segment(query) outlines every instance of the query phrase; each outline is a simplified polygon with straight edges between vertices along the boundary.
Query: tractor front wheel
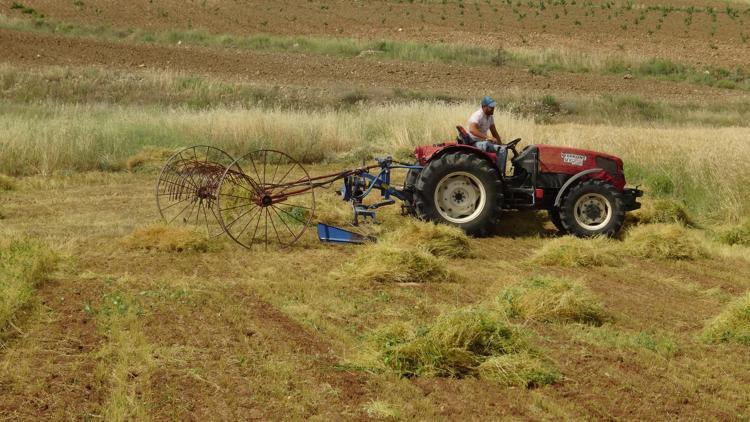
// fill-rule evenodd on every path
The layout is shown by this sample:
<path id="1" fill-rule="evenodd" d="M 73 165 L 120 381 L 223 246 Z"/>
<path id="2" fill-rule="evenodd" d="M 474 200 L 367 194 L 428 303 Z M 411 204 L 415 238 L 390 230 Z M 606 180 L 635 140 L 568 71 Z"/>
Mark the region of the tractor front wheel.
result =
<path id="1" fill-rule="evenodd" d="M 415 187 L 414 201 L 417 215 L 420 219 L 458 226 L 471 235 L 485 235 L 496 221 L 497 213 L 497 184 L 499 180 L 498 172 L 488 161 L 470 153 L 451 153 L 436 159 L 421 171 Z"/>
<path id="2" fill-rule="evenodd" d="M 622 194 L 609 183 L 599 180 L 587 180 L 574 186 L 565 194 L 560 207 L 560 218 L 563 228 L 569 233 L 581 237 L 589 237 L 598 235 L 613 236 L 617 234 L 624 223 L 625 215 Z"/>

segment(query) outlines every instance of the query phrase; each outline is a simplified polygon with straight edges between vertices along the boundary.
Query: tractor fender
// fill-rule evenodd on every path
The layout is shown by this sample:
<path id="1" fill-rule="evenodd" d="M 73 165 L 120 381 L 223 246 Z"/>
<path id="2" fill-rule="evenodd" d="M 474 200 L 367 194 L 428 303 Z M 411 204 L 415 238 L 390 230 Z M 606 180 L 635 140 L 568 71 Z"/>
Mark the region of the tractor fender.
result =
<path id="1" fill-rule="evenodd" d="M 565 182 L 558 192 L 555 199 L 554 206 L 559 207 L 564 193 L 570 186 L 578 180 L 585 176 L 590 174 L 605 171 L 601 168 L 592 168 L 587 170 L 582 171 L 576 174 Z"/>
<path id="2" fill-rule="evenodd" d="M 425 165 L 434 160 L 448 153 L 462 151 L 474 154 L 490 163 L 491 166 L 495 166 L 494 162 L 496 158 L 494 153 L 488 153 L 470 145 L 460 144 L 452 144 L 443 147 L 428 156 Z"/>

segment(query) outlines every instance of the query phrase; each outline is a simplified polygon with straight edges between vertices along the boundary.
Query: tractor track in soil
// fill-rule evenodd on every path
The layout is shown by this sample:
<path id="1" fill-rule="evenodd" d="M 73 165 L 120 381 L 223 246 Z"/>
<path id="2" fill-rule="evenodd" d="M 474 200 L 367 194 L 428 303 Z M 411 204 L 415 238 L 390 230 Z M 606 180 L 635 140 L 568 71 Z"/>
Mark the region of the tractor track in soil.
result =
<path id="1" fill-rule="evenodd" d="M 145 333 L 158 350 L 166 350 L 175 346 L 196 350 L 195 354 L 188 353 L 180 359 L 185 361 L 180 364 L 166 362 L 159 365 L 151 376 L 150 388 L 157 397 L 167 391 L 177 393 L 174 408 L 182 409 L 179 419 L 198 420 L 215 417 L 226 420 L 245 418 L 267 420 L 281 417 L 269 404 L 252 398 L 259 391 L 252 374 L 227 366 L 223 362 L 234 356 L 263 350 L 275 356 L 305 356 L 295 363 L 296 382 L 313 382 L 319 386 L 328 385 L 336 391 L 335 397 L 325 396 L 315 414 L 332 416 L 345 413 L 355 419 L 360 419 L 362 406 L 372 397 L 363 374 L 335 369 L 339 361 L 329 343 L 243 287 L 235 286 L 226 288 L 218 287 L 213 291 L 220 291 L 223 303 L 216 303 L 210 299 L 200 305 L 204 310 L 199 318 L 192 318 L 189 314 L 195 310 L 175 305 L 172 314 L 162 310 L 148 319 L 144 327 Z M 205 374 L 222 374 L 216 381 L 204 374 L 204 379 L 184 375 L 185 367 L 198 368 Z M 156 419 L 170 419 L 169 406 L 153 407 L 152 416 Z M 230 306 L 237 310 L 230 320 L 217 316 L 219 306 Z M 295 381 L 277 380 L 281 385 L 291 382 L 293 386 Z M 221 353 L 214 351 L 219 341 Z M 232 402 L 225 402 L 230 395 Z M 254 361 L 251 366 L 261 364 Z"/>
<path id="2" fill-rule="evenodd" d="M 459 93 L 463 95 L 479 95 L 485 92 L 532 91 L 579 95 L 636 95 L 657 100 L 678 102 L 703 100 L 707 98 L 743 98 L 745 93 L 660 80 L 634 79 L 626 80 L 619 76 L 564 73 L 550 73 L 546 75 L 535 75 L 525 69 L 510 67 L 474 67 L 437 63 L 422 63 L 379 60 L 364 58 L 340 58 L 302 54 L 258 52 L 221 48 L 216 49 L 190 46 L 172 46 L 118 42 L 36 33 L 0 30 L 0 47 L 3 62 L 26 66 L 83 66 L 96 65 L 120 69 L 161 69 L 259 82 L 271 85 L 312 85 L 342 89 L 370 88 L 383 89 L 394 88 Z"/>
<path id="3" fill-rule="evenodd" d="M 37 289 L 34 308 L 29 311 L 20 327 L 23 333 L 11 339 L 0 351 L 0 370 L 4 366 L 14 366 L 13 370 L 0 376 L 0 419 L 17 420 L 70 420 L 98 413 L 107 395 L 96 375 L 97 360 L 93 356 L 104 340 L 97 332 L 97 323 L 83 310 L 86 304 L 96 305 L 104 289 L 101 283 L 60 276 L 45 282 Z M 28 378 L 17 378 L 28 373 Z"/>

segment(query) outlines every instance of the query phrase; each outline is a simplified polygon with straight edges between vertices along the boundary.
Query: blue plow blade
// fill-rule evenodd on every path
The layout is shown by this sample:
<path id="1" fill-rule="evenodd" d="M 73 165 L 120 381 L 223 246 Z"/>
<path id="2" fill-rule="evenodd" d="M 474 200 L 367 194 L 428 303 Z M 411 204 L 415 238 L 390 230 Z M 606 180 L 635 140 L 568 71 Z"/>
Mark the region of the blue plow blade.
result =
<path id="1" fill-rule="evenodd" d="M 370 241 L 374 241 L 375 237 L 368 237 L 339 228 L 322 223 L 317 223 L 317 231 L 319 240 L 325 242 L 361 244 Z"/>

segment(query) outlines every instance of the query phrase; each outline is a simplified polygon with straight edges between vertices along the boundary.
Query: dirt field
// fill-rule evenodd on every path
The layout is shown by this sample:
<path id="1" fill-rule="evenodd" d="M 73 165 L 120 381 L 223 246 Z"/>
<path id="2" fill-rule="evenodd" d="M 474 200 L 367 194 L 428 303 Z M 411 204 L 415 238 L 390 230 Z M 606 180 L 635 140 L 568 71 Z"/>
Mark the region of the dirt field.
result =
<path id="1" fill-rule="evenodd" d="M 467 23 L 482 21 L 490 5 L 472 6 L 413 4 L 378 2 L 319 4 L 275 3 L 272 8 L 264 3 L 242 5 L 170 2 L 119 5 L 115 8 L 92 1 L 82 3 L 31 1 L 22 4 L 48 19 L 55 21 L 161 31 L 195 28 L 217 33 L 251 34 L 256 32 L 289 35 L 342 36 L 372 39 L 397 39 L 435 42 L 437 32 L 442 40 L 496 48 L 521 47 L 570 50 L 593 54 L 620 52 L 635 57 L 668 59 L 698 66 L 719 66 L 730 70 L 738 66 L 750 67 L 748 45 L 739 38 L 748 17 L 741 5 L 736 6 L 740 17 L 732 18 L 716 5 L 716 21 L 709 24 L 708 14 L 697 15 L 689 30 L 683 33 L 676 28 L 684 22 L 673 15 L 685 12 L 670 12 L 659 33 L 650 35 L 630 29 L 625 37 L 612 31 L 614 23 L 601 17 L 602 10 L 618 9 L 624 14 L 617 19 L 630 20 L 640 8 L 628 9 L 621 5 L 599 10 L 599 17 L 588 15 L 593 6 L 571 5 L 566 19 L 585 22 L 581 25 L 550 24 L 549 15 L 556 6 L 551 4 L 538 18 L 528 11 L 529 21 L 508 19 L 509 5 L 496 1 L 497 14 L 506 16 L 503 24 L 487 27 L 487 34 L 477 39 L 477 30 L 458 26 L 455 17 L 442 20 L 438 17 L 464 10 Z M 645 98 L 679 102 L 721 98 L 746 98 L 746 93 L 691 84 L 645 79 L 625 79 L 620 75 L 556 72 L 540 74 L 518 67 L 476 67 L 463 65 L 400 62 L 370 58 L 341 58 L 304 54 L 240 51 L 233 49 L 213 49 L 184 45 L 152 45 L 0 30 L 0 44 L 5 62 L 30 66 L 61 65 L 102 65 L 126 69 L 153 68 L 217 75 L 275 85 L 322 86 L 337 90 L 361 87 L 403 88 L 479 96 L 486 92 L 530 91 L 570 95 L 637 95 Z M 28 16 L 21 9 L 0 3 L 0 13 L 22 18 Z M 704 32 L 713 24 L 717 32 L 712 37 Z M 424 16 L 424 22 L 415 23 L 409 16 Z M 375 16 L 382 16 L 386 23 L 377 23 Z"/>
<path id="2" fill-rule="evenodd" d="M 163 30 L 193 28 L 206 29 L 213 33 L 250 34 L 254 33 L 318 35 L 429 41 L 463 42 L 494 47 L 529 46 L 548 48 L 563 47 L 586 51 L 623 51 L 699 64 L 712 63 L 730 67 L 750 64 L 747 44 L 742 41 L 741 33 L 747 35 L 750 16 L 747 3 L 667 1 L 639 2 L 630 7 L 624 2 L 547 2 L 544 9 L 538 8 L 538 2 L 491 1 L 487 2 L 431 1 L 419 2 L 381 1 L 364 2 L 334 1 L 302 2 L 287 0 L 270 3 L 263 1 L 234 2 L 212 1 L 201 2 L 161 1 L 157 3 L 141 0 L 113 7 L 106 0 L 89 0 L 77 5 L 72 2 L 28 0 L 23 3 L 49 18 L 61 21 Z M 679 11 L 669 12 L 657 30 L 661 11 L 647 11 L 644 19 L 634 23 L 648 5 L 661 5 L 679 7 L 714 7 L 716 17 L 715 22 L 708 13 L 695 13 L 689 26 L 684 23 L 688 12 Z M 11 2 L 5 1 L 0 7 L 0 12 L 21 15 L 20 10 L 9 10 Z M 725 12 L 728 6 L 737 11 L 739 17 L 733 18 Z"/>
<path id="3" fill-rule="evenodd" d="M 646 101 L 694 105 L 696 117 L 715 104 L 748 104 L 748 91 L 666 78 L 560 70 L 537 72 L 529 68 L 357 57 L 148 42 L 51 32 L 32 24 L 22 30 L 0 29 L 0 112 L 25 124 L 0 126 L 0 148 L 15 142 L 12 130 L 27 130 L 66 148 L 64 157 L 83 155 L 103 171 L 91 172 L 56 163 L 51 150 L 29 145 L 28 156 L 49 154 L 47 167 L 12 169 L 19 178 L 0 178 L 0 253 L 7 239 L 32 239 L 49 247 L 60 258 L 55 270 L 31 289 L 32 294 L 7 321 L 0 321 L 0 420 L 523 420 L 594 419 L 617 420 L 747 420 L 750 416 L 750 356 L 746 343 L 708 343 L 701 334 L 709 321 L 750 290 L 750 247 L 721 244 L 716 235 L 748 218 L 725 208 L 746 209 L 747 193 L 723 184 L 725 204 L 707 204 L 689 171 L 740 171 L 744 125 L 721 129 L 732 137 L 721 145 L 714 125 L 684 123 L 672 126 Z M 609 149 L 615 144 L 630 157 L 637 157 L 637 133 L 649 133 L 660 142 L 684 141 L 683 156 L 672 144 L 629 166 L 653 199 L 675 201 L 691 212 L 702 211 L 686 229 L 708 251 L 694 259 L 641 258 L 619 253 L 614 264 L 579 267 L 539 264 L 533 259 L 544 246 L 560 239 L 545 215 L 506 215 L 494 236 L 469 239 L 471 256 L 447 260 L 449 281 L 387 283 L 354 281 L 360 247 L 320 244 L 310 229 L 295 246 L 283 250 L 243 249 L 226 237 L 208 240 L 200 250 L 169 251 L 127 247 L 127 236 L 160 220 L 154 199 L 154 184 L 163 156 L 187 139 L 220 140 L 239 151 L 250 142 L 288 141 L 289 133 L 312 134 L 300 142 L 337 143 L 337 149 L 363 142 L 335 163 L 329 154 L 307 166 L 313 175 L 348 167 L 386 131 L 373 120 L 353 129 L 338 123 L 316 126 L 314 120 L 358 115 L 369 103 L 354 98 L 350 115 L 333 105 L 309 116 L 292 107 L 248 106 L 242 101 L 196 101 L 238 86 L 240 82 L 295 93 L 407 92 L 477 98 L 486 93 L 532 99 L 572 96 L 580 100 L 625 99 L 641 114 L 636 120 L 608 116 L 606 125 L 556 124 L 503 113 L 506 126 L 546 142 L 549 137 Z M 468 44 L 490 48 L 529 48 L 671 60 L 680 65 L 750 69 L 750 3 L 675 0 L 632 3 L 577 1 L 215 1 L 0 0 L 0 17 L 159 32 L 194 29 L 214 34 L 307 36 Z M 400 376 L 380 354 L 373 363 L 372 340 L 389 323 L 406 322 L 423 331 L 454 310 L 493 307 L 507 288 L 539 275 L 580 282 L 609 316 L 604 325 L 513 319 L 533 349 L 555 366 L 560 378 L 548 385 L 507 386 L 480 377 Z M 86 80 L 85 86 L 115 73 L 118 79 L 104 94 L 65 99 L 56 86 Z M 349 212 L 332 186 L 318 195 L 319 213 Z M 394 205 L 379 214 L 386 222 L 372 230 L 386 233 L 410 222 Z M 242 124 L 250 114 L 295 120 L 301 132 L 285 132 L 272 123 Z M 161 102 L 140 92 L 128 105 L 112 99 L 155 86 L 179 100 Z M 434 127 L 412 134 L 402 121 L 404 129 L 390 145 L 410 148 L 412 140 L 437 133 Z M 144 166 L 112 156 L 144 147 Z M 700 168 L 699 145 L 720 145 L 706 151 L 706 165 Z M 249 126 L 268 139 L 244 139 Z M 610 140 L 616 135 L 633 140 L 633 146 Z M 18 75 L 32 69 L 36 79 Z"/>
<path id="4" fill-rule="evenodd" d="M 743 260 L 703 260 L 693 263 L 628 261 L 619 267 L 590 269 L 547 268 L 551 274 L 583 279 L 615 317 L 618 332 L 669 334 L 675 351 L 628 346 L 612 347 L 586 339 L 587 328 L 536 324 L 537 340 L 566 375 L 563 383 L 537 390 L 496 387 L 478 380 L 400 379 L 392 375 L 353 371 L 342 365 L 342 357 L 352 353 L 350 341 L 378 324 L 380 317 L 409 312 L 420 320 L 445 306 L 458 306 L 481 300 L 532 268 L 521 263 L 546 241 L 542 238 L 513 238 L 502 236 L 475 241 L 478 257 L 455 261 L 453 270 L 473 274 L 465 283 L 443 283 L 405 286 L 387 285 L 365 288 L 333 282 L 328 273 L 349 260 L 352 247 L 322 247 L 311 234 L 292 250 L 248 253 L 227 240 L 218 243 L 223 248 L 213 253 L 146 253 L 124 250 L 118 239 L 136 227 L 155 218 L 150 175 L 107 178 L 92 183 L 91 177 L 64 179 L 49 188 L 26 188 L 8 197 L 10 219 L 3 225 L 3 232 L 23 231 L 55 243 L 64 243 L 72 258 L 40 289 L 22 333 L 5 343 L 0 363 L 3 369 L 1 414 L 8 419 L 66 419 L 100 415 L 110 393 L 109 363 L 99 350 L 109 340 L 95 320 L 113 297 L 130 298 L 142 316 L 139 328 L 146 339 L 152 361 L 142 372 L 129 375 L 139 401 L 153 419 L 252 419 L 318 417 L 367 418 L 367 404 L 380 399 L 399 409 L 404 419 L 494 419 L 498 417 L 537 418 L 557 417 L 619 419 L 706 418 L 733 419 L 747 413 L 750 366 L 744 349 L 736 346 L 706 346 L 694 338 L 707 316 L 717 313 L 726 297 L 749 288 L 750 263 Z M 361 303 L 357 311 L 352 310 L 350 303 Z"/>
<path id="5" fill-rule="evenodd" d="M 463 95 L 480 95 L 486 92 L 506 93 L 515 91 L 550 92 L 562 95 L 637 95 L 651 99 L 678 102 L 690 101 L 697 102 L 718 97 L 745 98 L 746 94 L 742 92 L 666 81 L 640 80 L 625 80 L 621 77 L 590 74 L 554 73 L 547 75 L 535 75 L 523 69 L 461 66 L 446 64 L 379 61 L 363 58 L 335 58 L 295 54 L 225 51 L 196 47 L 173 47 L 129 44 L 0 30 L 0 46 L 8 63 L 36 66 L 52 65 L 71 66 L 100 65 L 136 70 L 144 68 L 163 69 L 208 75 L 214 75 L 275 85 L 288 85 L 303 86 L 309 84 L 337 90 L 354 89 L 358 87 L 377 88 L 396 88 L 445 92 Z"/>

